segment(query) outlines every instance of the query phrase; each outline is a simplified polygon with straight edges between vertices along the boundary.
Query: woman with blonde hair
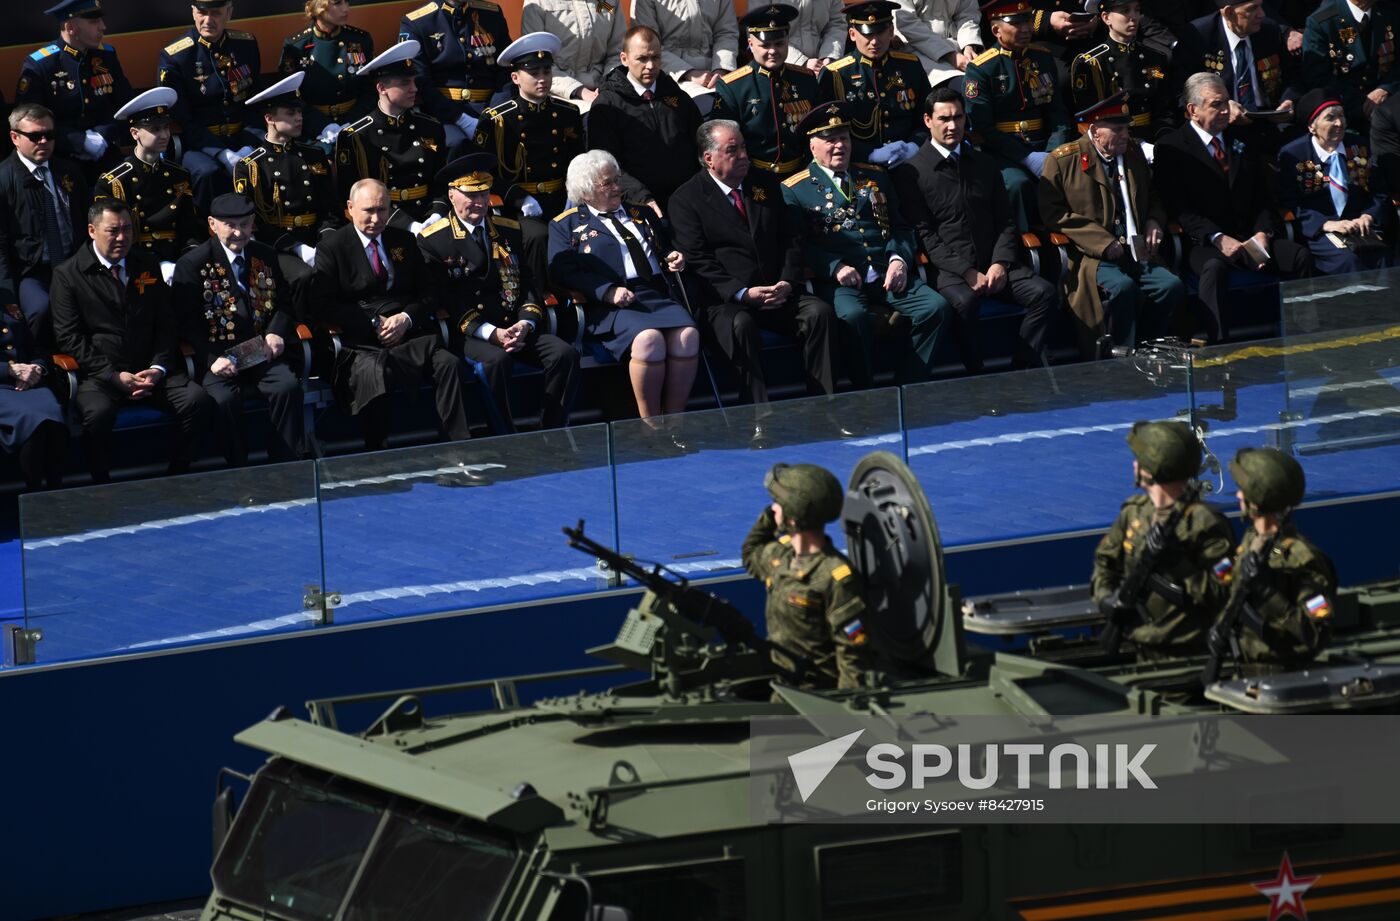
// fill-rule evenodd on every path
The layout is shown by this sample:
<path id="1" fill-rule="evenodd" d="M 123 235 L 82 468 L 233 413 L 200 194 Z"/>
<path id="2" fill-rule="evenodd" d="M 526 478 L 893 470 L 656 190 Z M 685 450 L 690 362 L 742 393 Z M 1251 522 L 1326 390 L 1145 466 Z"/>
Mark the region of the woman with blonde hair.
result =
<path id="1" fill-rule="evenodd" d="M 369 33 L 348 24 L 350 0 L 306 0 L 304 8 L 308 23 L 306 28 L 284 40 L 278 71 L 284 76 L 303 70 L 306 75 L 300 90 L 306 109 L 306 118 L 303 136 L 307 142 L 317 141 L 329 153 L 340 128 L 364 114 L 372 103 L 362 82 L 355 78 L 360 68 L 375 56 L 373 40 Z"/>

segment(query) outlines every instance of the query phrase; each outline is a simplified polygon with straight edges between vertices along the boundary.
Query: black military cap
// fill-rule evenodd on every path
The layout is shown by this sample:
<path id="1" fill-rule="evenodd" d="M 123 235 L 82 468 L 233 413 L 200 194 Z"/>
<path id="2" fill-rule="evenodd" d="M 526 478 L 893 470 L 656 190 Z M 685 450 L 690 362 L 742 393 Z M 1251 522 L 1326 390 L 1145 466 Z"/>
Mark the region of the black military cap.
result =
<path id="1" fill-rule="evenodd" d="M 1131 119 L 1128 103 L 1128 95 L 1126 91 L 1121 91 L 1093 104 L 1076 114 L 1077 121 L 1081 124 L 1103 123 L 1108 124 L 1128 124 Z"/>
<path id="2" fill-rule="evenodd" d="M 252 200 L 245 195 L 234 193 L 225 193 L 214 198 L 210 207 L 209 216 L 223 220 L 228 220 L 248 217 L 254 214 L 255 206 Z"/>
<path id="3" fill-rule="evenodd" d="M 848 129 L 850 124 L 843 103 L 836 101 L 830 101 L 812 109 L 797 126 L 796 130 L 799 135 L 809 137 L 840 129 Z"/>
<path id="4" fill-rule="evenodd" d="M 849 25 L 864 35 L 876 34 L 893 23 L 893 12 L 899 8 L 899 4 L 888 0 L 862 0 L 844 7 L 844 14 Z"/>
<path id="5" fill-rule="evenodd" d="M 435 184 L 444 185 L 448 188 L 466 192 L 490 191 L 493 181 L 493 171 L 497 165 L 497 158 L 492 153 L 478 152 L 466 155 L 450 162 L 438 172 L 434 178 Z"/>
<path id="6" fill-rule="evenodd" d="M 47 15 L 52 15 L 62 22 L 75 17 L 94 19 L 102 18 L 104 14 L 102 10 L 100 0 L 64 0 L 43 12 Z"/>
<path id="7" fill-rule="evenodd" d="M 561 40 L 550 32 L 531 32 L 518 38 L 497 55 L 497 64 L 513 70 L 527 70 L 546 67 L 552 67 L 554 58 L 560 51 Z"/>
<path id="8" fill-rule="evenodd" d="M 981 4 L 980 9 L 989 22 L 995 20 L 1011 23 L 1031 18 L 1034 12 L 1028 0 L 990 0 Z"/>
<path id="9" fill-rule="evenodd" d="M 205 12 L 222 8 L 229 5 L 232 0 L 191 0 L 192 6 L 197 9 Z"/>
<path id="10" fill-rule="evenodd" d="M 1103 12 L 1111 12 L 1132 2 L 1138 2 L 1138 0 L 1086 0 L 1085 7 L 1085 12 L 1091 14 L 1097 14 Z"/>
<path id="11" fill-rule="evenodd" d="M 798 17 L 799 12 L 795 7 L 785 4 L 772 4 L 753 8 L 740 19 L 740 23 L 749 35 L 763 41 L 786 37 L 790 30 L 790 23 Z"/>
<path id="12" fill-rule="evenodd" d="M 132 126 L 147 127 L 169 123 L 172 119 L 171 109 L 179 97 L 174 88 L 164 87 L 157 87 L 138 94 L 120 108 L 114 115 L 115 120 L 127 120 Z"/>
<path id="13" fill-rule="evenodd" d="M 278 79 L 269 86 L 246 100 L 245 105 L 249 107 L 301 107 L 303 103 L 299 90 L 305 77 L 306 71 L 298 71 L 290 75 Z"/>
<path id="14" fill-rule="evenodd" d="M 1318 87 L 1309 90 L 1297 101 L 1295 111 L 1301 125 L 1310 126 L 1324 110 L 1333 106 L 1343 106 L 1340 96 L 1334 89 L 1327 87 Z"/>

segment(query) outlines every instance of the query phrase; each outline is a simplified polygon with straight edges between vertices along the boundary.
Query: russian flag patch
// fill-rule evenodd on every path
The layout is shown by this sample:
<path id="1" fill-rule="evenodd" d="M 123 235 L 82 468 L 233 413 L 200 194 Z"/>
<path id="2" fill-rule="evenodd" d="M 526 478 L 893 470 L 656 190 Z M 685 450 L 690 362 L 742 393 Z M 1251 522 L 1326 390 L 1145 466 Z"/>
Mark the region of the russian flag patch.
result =
<path id="1" fill-rule="evenodd" d="M 854 619 L 845 625 L 842 629 L 848 639 L 855 645 L 860 645 L 866 642 L 867 638 L 863 625 L 859 619 Z"/>
<path id="2" fill-rule="evenodd" d="M 1306 609 L 1311 617 L 1315 619 L 1323 619 L 1329 616 L 1331 611 L 1329 603 L 1324 596 L 1320 594 L 1307 599 L 1304 603 Z"/>
<path id="3" fill-rule="evenodd" d="M 1217 579 L 1223 582 L 1229 582 L 1231 578 L 1233 569 L 1233 561 L 1227 556 L 1218 561 L 1213 567 L 1213 572 Z"/>

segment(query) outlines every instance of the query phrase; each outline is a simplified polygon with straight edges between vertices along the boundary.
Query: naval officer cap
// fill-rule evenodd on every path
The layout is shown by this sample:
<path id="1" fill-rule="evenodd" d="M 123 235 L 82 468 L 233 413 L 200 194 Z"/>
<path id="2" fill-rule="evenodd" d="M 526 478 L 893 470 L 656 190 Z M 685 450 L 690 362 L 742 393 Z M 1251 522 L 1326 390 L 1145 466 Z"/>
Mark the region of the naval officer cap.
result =
<path id="1" fill-rule="evenodd" d="M 278 80 L 265 89 L 246 100 L 245 105 L 249 107 L 264 107 L 268 109 L 276 107 L 301 107 L 303 103 L 299 90 L 305 77 L 306 71 L 299 71 Z"/>
<path id="2" fill-rule="evenodd" d="M 1086 0 L 1085 5 L 1085 12 L 1089 14 L 1109 13 L 1124 7 L 1133 2 L 1137 2 L 1137 0 Z M 1238 2 L 1238 0 L 1232 0 L 1232 2 Z"/>
<path id="3" fill-rule="evenodd" d="M 1098 123 L 1121 125 L 1129 124 L 1131 117 L 1128 104 L 1128 95 L 1126 91 L 1122 91 L 1109 96 L 1076 113 L 1076 121 L 1082 125 L 1090 125 Z"/>
<path id="4" fill-rule="evenodd" d="M 119 109 L 114 116 L 114 120 L 127 120 L 132 126 L 147 127 L 170 123 L 173 117 L 171 111 L 178 98 L 176 90 L 168 87 L 157 87 L 138 94 Z"/>
<path id="5" fill-rule="evenodd" d="M 1029 0 L 991 0 L 981 4 L 980 9 L 989 22 L 998 21 L 1014 24 L 1030 19 L 1034 13 Z"/>
<path id="6" fill-rule="evenodd" d="M 420 52 L 420 43 L 416 40 L 410 39 L 399 42 L 374 58 L 360 69 L 359 75 L 378 74 L 385 76 L 406 76 L 410 77 L 414 75 L 413 60 Z"/>
<path id="7" fill-rule="evenodd" d="M 558 37 L 548 32 L 539 31 L 525 34 L 508 45 L 497 57 L 497 64 L 515 70 L 532 70 L 537 68 L 552 67 L 554 58 L 560 51 L 561 42 Z"/>
<path id="8" fill-rule="evenodd" d="M 222 220 L 228 220 L 244 218 L 254 215 L 255 210 L 254 202 L 248 197 L 237 193 L 225 193 L 214 198 L 210 207 L 209 216 Z"/>
<path id="9" fill-rule="evenodd" d="M 799 15 L 797 8 L 786 4 L 771 4 L 753 8 L 740 19 L 740 23 L 749 35 L 761 41 L 768 41 L 781 38 L 786 38 L 790 30 L 790 25 Z"/>
<path id="10" fill-rule="evenodd" d="M 894 10 L 899 9 L 899 4 L 888 0 L 862 0 L 845 6 L 844 14 L 848 24 L 864 35 L 872 35 L 881 32 L 888 26 L 892 26 Z"/>
<path id="11" fill-rule="evenodd" d="M 799 123 L 796 130 L 799 135 L 808 137 L 821 135 L 839 130 L 849 130 L 850 123 L 842 103 L 834 100 L 813 108 Z"/>
<path id="12" fill-rule="evenodd" d="M 232 0 L 192 0 L 192 6 L 196 9 L 205 12 L 223 8 L 230 4 Z"/>
<path id="13" fill-rule="evenodd" d="M 466 155 L 450 162 L 438 172 L 434 178 L 435 184 L 465 192 L 474 192 L 489 191 L 493 183 L 493 172 L 497 165 L 497 158 L 489 152 L 478 152 Z"/>
<path id="14" fill-rule="evenodd" d="M 90 19 L 98 19 L 104 16 L 100 0 L 63 0 L 52 7 L 44 10 L 44 14 L 54 16 L 60 23 L 72 18 L 78 17 Z"/>

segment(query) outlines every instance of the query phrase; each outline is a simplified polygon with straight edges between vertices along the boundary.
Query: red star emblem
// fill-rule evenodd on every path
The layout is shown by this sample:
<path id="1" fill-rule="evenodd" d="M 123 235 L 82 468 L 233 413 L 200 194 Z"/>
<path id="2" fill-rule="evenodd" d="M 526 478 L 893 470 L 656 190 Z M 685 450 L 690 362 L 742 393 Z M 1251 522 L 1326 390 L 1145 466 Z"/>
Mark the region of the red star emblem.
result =
<path id="1" fill-rule="evenodd" d="M 1277 921 L 1282 918 L 1291 917 L 1306 921 L 1308 917 L 1302 896 L 1320 877 L 1319 875 L 1305 876 L 1295 876 L 1287 852 L 1284 853 L 1277 877 L 1271 880 L 1253 883 L 1253 887 L 1270 900 L 1270 909 L 1267 921 Z"/>

